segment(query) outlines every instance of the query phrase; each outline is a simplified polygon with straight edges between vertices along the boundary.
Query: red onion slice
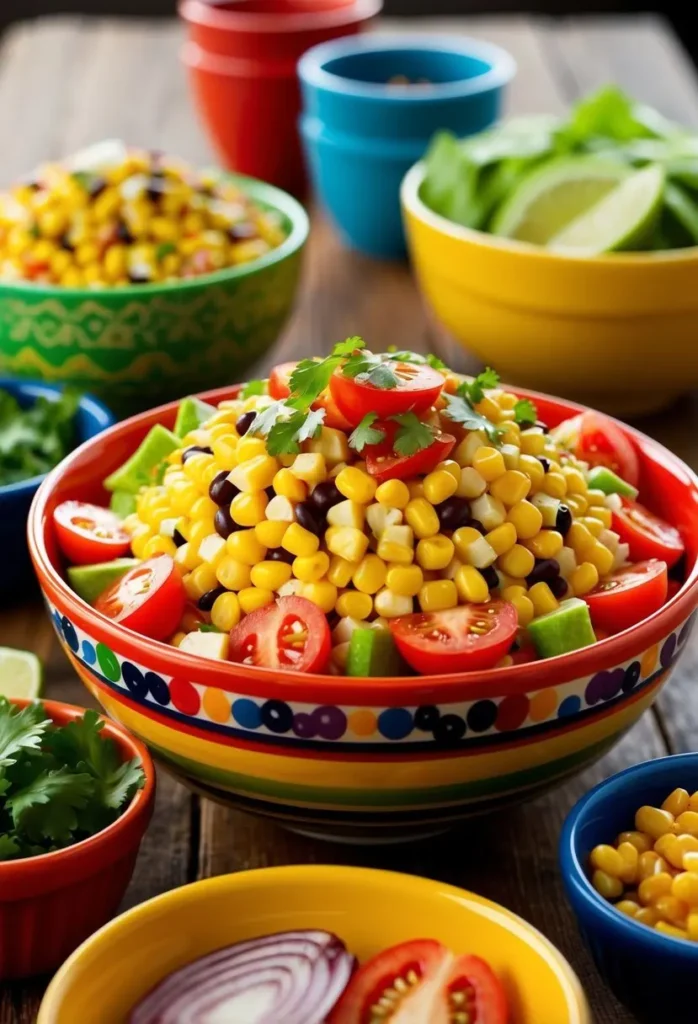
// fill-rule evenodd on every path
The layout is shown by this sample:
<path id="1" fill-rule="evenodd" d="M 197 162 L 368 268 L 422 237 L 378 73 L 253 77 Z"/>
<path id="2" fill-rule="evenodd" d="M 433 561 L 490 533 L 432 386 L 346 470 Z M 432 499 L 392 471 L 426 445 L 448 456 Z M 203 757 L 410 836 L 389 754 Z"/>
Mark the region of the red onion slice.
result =
<path id="1" fill-rule="evenodd" d="M 176 971 L 155 987 L 131 1013 L 128 1024 L 281 1024 L 322 1024 L 344 990 L 356 966 L 356 961 L 339 938 L 328 932 L 308 930 L 274 934 L 220 949 Z"/>

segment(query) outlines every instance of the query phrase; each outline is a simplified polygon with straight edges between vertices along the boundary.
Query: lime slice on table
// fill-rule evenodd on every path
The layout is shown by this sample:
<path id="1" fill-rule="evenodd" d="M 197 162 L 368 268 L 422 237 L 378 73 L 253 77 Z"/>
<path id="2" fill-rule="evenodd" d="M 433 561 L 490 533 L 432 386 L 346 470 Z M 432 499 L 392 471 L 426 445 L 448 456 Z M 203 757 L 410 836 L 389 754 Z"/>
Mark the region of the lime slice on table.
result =
<path id="1" fill-rule="evenodd" d="M 12 699 L 16 698 L 33 699 L 40 697 L 43 687 L 43 669 L 39 658 L 31 652 L 7 647 L 0 647 L 0 695 Z"/>
<path id="2" fill-rule="evenodd" d="M 490 227 L 492 234 L 540 245 L 545 245 L 581 214 L 587 211 L 617 186 L 619 182 L 633 172 L 624 164 L 595 157 L 561 157 L 545 164 L 525 177 L 496 214 Z"/>
<path id="3" fill-rule="evenodd" d="M 665 176 L 662 168 L 650 166 L 630 175 L 590 209 L 571 223 L 548 243 L 548 248 L 557 252 L 568 252 L 589 256 L 616 251 L 641 249 L 650 242 L 661 210 L 664 196 Z"/>

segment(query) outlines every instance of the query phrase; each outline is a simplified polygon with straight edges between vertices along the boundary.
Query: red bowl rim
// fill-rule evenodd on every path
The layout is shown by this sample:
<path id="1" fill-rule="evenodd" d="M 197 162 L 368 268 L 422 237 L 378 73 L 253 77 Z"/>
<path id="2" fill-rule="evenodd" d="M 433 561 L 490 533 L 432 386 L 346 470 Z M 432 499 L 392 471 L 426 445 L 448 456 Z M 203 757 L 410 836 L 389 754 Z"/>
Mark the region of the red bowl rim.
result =
<path id="1" fill-rule="evenodd" d="M 526 693 L 557 685 L 563 679 L 582 678 L 604 668 L 614 667 L 637 655 L 639 646 L 651 647 L 684 622 L 698 603 L 698 558 L 679 591 L 658 611 L 625 631 L 577 651 L 530 663 L 480 671 L 413 676 L 372 677 L 358 678 L 327 674 L 309 674 L 289 669 L 281 673 L 266 668 L 201 658 L 144 637 L 108 619 L 78 597 L 51 563 L 43 539 L 44 508 L 56 482 L 89 445 L 109 443 L 109 438 L 147 416 L 157 422 L 168 413 L 173 415 L 179 403 L 175 401 L 123 420 L 73 451 L 48 475 L 35 496 L 28 518 L 28 541 L 34 567 L 40 582 L 46 579 L 59 596 L 63 608 L 78 619 L 97 618 L 101 633 L 120 649 L 126 644 L 148 663 L 150 649 L 155 648 L 173 676 L 191 678 L 204 685 L 237 691 L 241 681 L 252 684 L 251 691 L 267 692 L 270 687 L 287 699 L 300 698 L 330 703 L 355 703 L 378 697 L 409 702 L 410 695 L 430 690 L 434 698 L 466 700 L 469 692 L 481 691 L 484 681 L 503 685 L 507 693 Z M 692 487 L 698 495 L 698 477 L 684 462 L 660 444 L 634 428 L 610 417 L 622 431 L 630 436 L 641 451 L 650 452 L 688 489 Z M 550 402 L 571 416 L 586 410 L 585 406 L 531 390 L 504 385 L 521 397 Z M 231 385 L 201 393 L 201 399 L 215 404 L 234 395 L 241 385 Z"/>
<path id="2" fill-rule="evenodd" d="M 154 764 L 146 746 L 119 724 L 100 713 L 101 720 L 105 723 L 103 733 L 117 742 L 120 748 L 126 748 L 127 756 L 140 758 L 145 776 L 145 784 L 135 795 L 129 805 L 116 821 L 96 834 L 65 848 L 36 856 L 0 862 L 0 890 L 19 882 L 25 884 L 29 879 L 42 877 L 62 871 L 68 866 L 73 869 L 101 860 L 100 856 L 110 846 L 115 847 L 123 837 L 123 833 L 139 826 L 144 833 L 153 804 L 156 780 Z M 55 721 L 65 723 L 81 717 L 88 709 L 63 702 L 42 699 L 41 701 L 50 717 Z M 34 702 L 28 699 L 12 699 L 11 703 L 22 708 Z M 0 891 L 0 902 L 4 898 Z"/>
<path id="3" fill-rule="evenodd" d="M 319 29 L 340 27 L 375 17 L 383 8 L 383 0 L 357 0 L 334 7 L 330 7 L 315 11 L 285 13 L 220 10 L 216 5 L 199 0 L 180 0 L 177 11 L 184 22 L 224 32 L 272 34 L 313 31 Z"/>

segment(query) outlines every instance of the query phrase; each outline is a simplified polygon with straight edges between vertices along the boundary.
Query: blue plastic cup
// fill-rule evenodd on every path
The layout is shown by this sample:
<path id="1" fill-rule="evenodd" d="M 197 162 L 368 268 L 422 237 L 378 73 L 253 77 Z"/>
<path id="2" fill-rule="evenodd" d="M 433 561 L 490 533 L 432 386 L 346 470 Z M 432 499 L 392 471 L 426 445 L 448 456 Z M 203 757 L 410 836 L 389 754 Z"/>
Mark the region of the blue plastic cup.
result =
<path id="1" fill-rule="evenodd" d="M 300 129 L 314 189 L 347 244 L 374 257 L 391 258 L 404 257 L 406 249 L 399 202 L 400 182 L 411 165 L 421 158 L 435 131 L 446 128 L 461 138 L 491 126 L 500 115 L 504 90 L 517 69 L 513 58 L 499 47 L 470 39 L 440 36 L 394 37 L 376 36 L 335 40 L 310 49 L 298 62 L 303 101 Z M 411 84 L 391 84 L 395 76 L 406 77 Z"/>

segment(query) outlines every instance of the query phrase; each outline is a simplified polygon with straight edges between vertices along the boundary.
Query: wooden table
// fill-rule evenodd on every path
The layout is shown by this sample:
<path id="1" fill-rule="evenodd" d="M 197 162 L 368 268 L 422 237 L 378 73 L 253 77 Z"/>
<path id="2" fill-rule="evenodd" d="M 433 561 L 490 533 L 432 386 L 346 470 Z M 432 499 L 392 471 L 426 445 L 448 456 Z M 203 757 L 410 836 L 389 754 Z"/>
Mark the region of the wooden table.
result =
<path id="1" fill-rule="evenodd" d="M 401 848 L 373 849 L 329 845 L 302 839 L 261 821 L 199 799 L 161 772 L 157 810 L 124 905 L 128 907 L 166 890 L 201 877 L 267 865 L 321 862 L 373 865 L 430 876 L 470 888 L 511 908 L 537 925 L 572 960 L 590 997 L 598 1024 L 628 1024 L 632 1019 L 605 989 L 579 939 L 557 874 L 556 845 L 562 819 L 576 799 L 600 779 L 636 761 L 694 748 L 698 739 L 698 691 L 692 677 L 698 658 L 697 636 L 667 691 L 613 752 L 593 769 L 536 803 L 478 822 L 448 838 Z M 5 184 L 44 158 L 61 156 L 102 137 L 117 136 L 145 146 L 164 148 L 200 164 L 211 157 L 190 106 L 184 76 L 177 62 L 181 35 L 177 24 L 69 18 L 28 23 L 9 32 L 0 53 L 0 183 Z M 403 31 L 448 30 L 493 40 L 514 53 L 520 69 L 509 99 L 511 113 L 558 111 L 590 88 L 613 80 L 677 120 L 698 124 L 698 83 L 693 68 L 665 23 L 652 16 L 551 21 L 528 18 L 384 23 L 379 27 Z M 251 374 L 260 377 L 273 362 L 326 351 L 333 341 L 360 332 L 377 351 L 389 345 L 436 351 L 460 369 L 468 366 L 464 356 L 429 323 L 406 265 L 377 263 L 343 250 L 324 219 L 315 217 L 298 310 L 274 353 Z M 87 695 L 60 650 L 41 604 L 36 600 L 0 614 L 0 643 L 34 649 L 47 663 L 48 696 L 85 704 Z M 698 469 L 698 402 L 686 398 L 678 409 L 640 424 Z M 0 1024 L 28 1024 L 35 1019 L 42 983 L 0 987 Z"/>

